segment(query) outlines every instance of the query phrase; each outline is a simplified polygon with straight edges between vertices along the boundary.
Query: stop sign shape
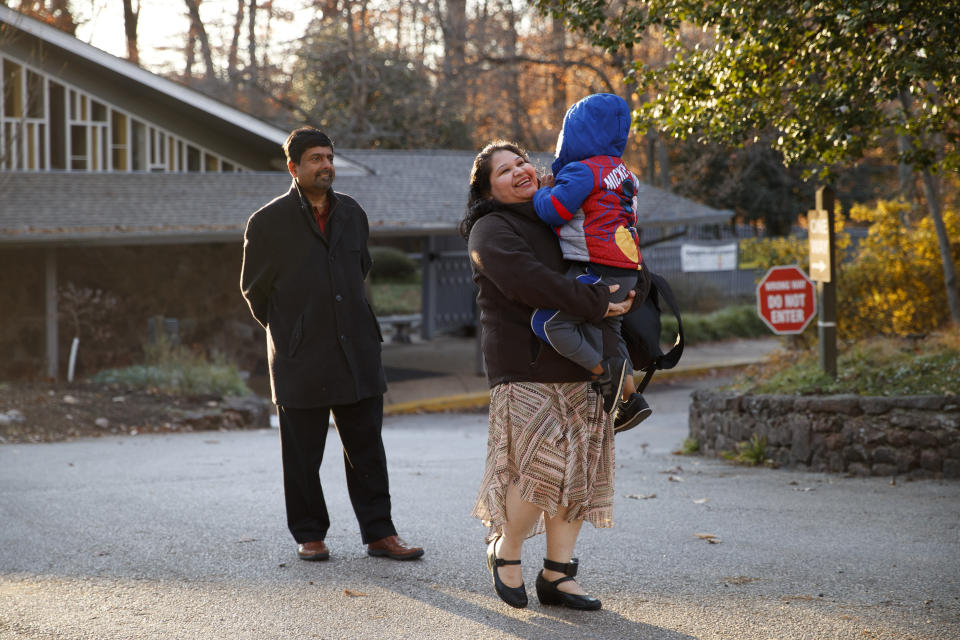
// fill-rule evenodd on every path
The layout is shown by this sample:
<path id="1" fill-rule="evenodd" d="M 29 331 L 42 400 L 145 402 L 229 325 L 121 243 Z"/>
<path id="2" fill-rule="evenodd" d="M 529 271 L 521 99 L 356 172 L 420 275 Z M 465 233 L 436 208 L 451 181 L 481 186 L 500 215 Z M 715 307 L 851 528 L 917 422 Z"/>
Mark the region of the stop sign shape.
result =
<path id="1" fill-rule="evenodd" d="M 774 266 L 768 271 L 757 286 L 757 309 L 760 316 L 770 329 L 777 334 L 800 334 L 816 314 L 816 298 L 814 285 L 797 266 Z"/>

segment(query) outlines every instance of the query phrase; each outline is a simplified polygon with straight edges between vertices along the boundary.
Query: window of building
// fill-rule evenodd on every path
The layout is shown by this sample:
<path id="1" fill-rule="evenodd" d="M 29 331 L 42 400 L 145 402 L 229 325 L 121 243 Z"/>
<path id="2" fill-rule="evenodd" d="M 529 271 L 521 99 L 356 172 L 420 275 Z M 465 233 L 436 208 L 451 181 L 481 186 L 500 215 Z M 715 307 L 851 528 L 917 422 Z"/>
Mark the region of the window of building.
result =
<path id="1" fill-rule="evenodd" d="M 112 158 L 112 168 L 116 171 L 127 171 L 131 169 L 128 163 L 129 154 L 128 131 L 128 120 L 126 115 L 115 110 L 111 112 Z"/>
<path id="2" fill-rule="evenodd" d="M 49 124 L 50 169 L 66 170 L 68 166 L 67 159 L 66 129 L 67 93 L 63 85 L 50 81 L 49 86 L 49 99 L 50 113 Z"/>
<path id="3" fill-rule="evenodd" d="M 71 160 L 70 168 L 73 170 L 86 170 L 87 166 L 88 132 L 87 128 L 81 125 L 74 125 L 70 127 L 70 138 Z"/>
<path id="4" fill-rule="evenodd" d="M 159 126 L 137 119 L 131 114 L 78 88 L 53 78 L 21 61 L 0 54 L 0 170 L 32 170 L 202 172 L 242 171 L 246 169 Z"/>

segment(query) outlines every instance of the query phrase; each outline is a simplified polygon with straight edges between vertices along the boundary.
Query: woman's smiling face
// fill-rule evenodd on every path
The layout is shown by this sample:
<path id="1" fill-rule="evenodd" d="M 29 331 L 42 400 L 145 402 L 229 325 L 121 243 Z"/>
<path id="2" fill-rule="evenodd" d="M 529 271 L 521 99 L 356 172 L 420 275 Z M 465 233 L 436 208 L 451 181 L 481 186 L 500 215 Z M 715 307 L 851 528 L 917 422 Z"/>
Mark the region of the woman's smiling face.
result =
<path id="1" fill-rule="evenodd" d="M 500 150 L 493 154 L 490 159 L 491 172 L 490 177 L 490 195 L 499 202 L 507 204 L 531 201 L 538 187 L 538 182 L 535 169 L 524 157 L 508 150 Z"/>

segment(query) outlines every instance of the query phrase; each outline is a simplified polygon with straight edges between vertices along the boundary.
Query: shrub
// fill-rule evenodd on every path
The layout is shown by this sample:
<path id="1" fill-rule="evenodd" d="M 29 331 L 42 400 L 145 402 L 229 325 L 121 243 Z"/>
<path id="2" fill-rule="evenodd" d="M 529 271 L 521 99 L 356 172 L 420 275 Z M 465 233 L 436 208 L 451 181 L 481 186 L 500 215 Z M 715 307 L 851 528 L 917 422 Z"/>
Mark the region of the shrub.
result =
<path id="1" fill-rule="evenodd" d="M 691 279 L 684 280 L 683 285 L 675 284 L 673 290 L 679 308 L 689 313 L 698 313 L 703 314 L 712 312 L 729 305 L 743 302 L 742 298 L 738 299 L 714 283 L 706 280 Z"/>
<path id="2" fill-rule="evenodd" d="M 761 437 L 755 434 L 747 441 L 737 443 L 737 452 L 722 451 L 720 455 L 724 458 L 735 463 L 750 466 L 771 462 L 766 459 L 766 452 L 767 442 L 766 437 Z"/>
<path id="3" fill-rule="evenodd" d="M 377 316 L 398 314 L 403 315 L 420 313 L 422 306 L 422 286 L 417 283 L 400 283 L 389 282 L 371 285 L 372 306 Z"/>
<path id="4" fill-rule="evenodd" d="M 699 452 L 700 448 L 700 444 L 698 439 L 690 437 L 686 437 L 683 441 L 679 448 L 671 453 L 674 455 L 693 455 Z"/>
<path id="5" fill-rule="evenodd" d="M 747 238 L 739 240 L 739 261 L 741 269 L 752 268 L 760 270 L 759 278 L 763 276 L 771 266 L 796 265 L 806 272 L 809 272 L 809 239 L 788 235 L 787 237 Z M 850 244 L 849 234 L 844 231 L 845 222 L 838 202 L 834 210 L 835 242 L 838 262 L 844 258 Z"/>
<path id="6" fill-rule="evenodd" d="M 793 236 L 787 237 L 755 238 L 747 238 L 739 240 L 739 258 L 740 268 L 754 268 L 760 270 L 762 276 L 771 266 L 795 264 L 806 270 L 808 269 L 809 255 L 809 245 L 807 239 Z"/>
<path id="7" fill-rule="evenodd" d="M 370 251 L 373 262 L 369 275 L 372 282 L 397 282 L 412 283 L 417 281 L 418 271 L 418 264 L 402 251 L 389 247 L 371 247 Z"/>
<path id="8" fill-rule="evenodd" d="M 230 396 L 248 395 L 252 393 L 240 375 L 236 367 L 219 354 L 215 355 L 212 361 L 181 346 L 172 345 L 164 339 L 144 348 L 145 364 L 104 370 L 92 376 L 92 382 L 114 384 L 134 389 L 153 390 L 170 394 L 197 396 L 207 395 Z"/>
<path id="9" fill-rule="evenodd" d="M 683 314 L 685 344 L 694 344 L 698 342 L 715 341 L 738 337 L 743 338 L 766 337 L 771 335 L 770 331 L 760 318 L 753 303 L 731 306 L 706 314 Z M 677 335 L 677 321 L 672 315 L 662 316 L 661 343 L 671 344 Z"/>
<path id="10" fill-rule="evenodd" d="M 828 394 L 849 393 L 880 396 L 891 395 L 955 395 L 960 388 L 960 328 L 952 327 L 923 339 L 888 337 L 864 339 L 842 348 L 838 357 L 836 381 L 822 370 L 816 349 L 799 352 L 782 352 L 777 359 L 745 371 L 730 387 L 738 391 L 748 393 L 779 394 Z"/>
<path id="11" fill-rule="evenodd" d="M 838 285 L 838 333 L 844 339 L 855 339 L 882 334 L 902 335 L 927 333 L 943 325 L 949 318 L 939 245 L 932 219 L 928 215 L 912 222 L 908 203 L 881 201 L 873 209 L 858 204 L 851 209 L 851 219 L 869 224 L 868 236 L 859 243 L 857 255 L 851 262 L 842 265 Z M 960 215 L 954 210 L 944 210 L 943 217 L 955 261 L 960 259 Z M 955 264 L 960 271 L 960 260 Z"/>

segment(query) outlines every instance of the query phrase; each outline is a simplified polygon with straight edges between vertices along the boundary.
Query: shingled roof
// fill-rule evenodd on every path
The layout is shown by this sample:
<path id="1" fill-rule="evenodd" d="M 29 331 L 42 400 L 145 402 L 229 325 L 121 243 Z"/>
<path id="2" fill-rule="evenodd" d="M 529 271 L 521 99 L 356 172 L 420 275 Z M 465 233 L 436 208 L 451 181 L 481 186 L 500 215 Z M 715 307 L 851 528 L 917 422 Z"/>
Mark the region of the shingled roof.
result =
<path id="1" fill-rule="evenodd" d="M 239 241 L 249 214 L 290 187 L 290 175 L 278 172 L 214 173 L 92 173 L 70 172 L 0 172 L 0 244 L 128 244 Z M 468 178 L 474 151 L 402 151 L 337 150 L 340 155 L 371 170 L 368 175 L 338 175 L 333 188 L 355 197 L 367 211 L 373 236 L 443 234 L 454 234 L 466 202 Z M 716 210 L 656 188 L 641 184 L 639 225 L 647 227 L 716 223 L 729 221 L 732 212 Z M 543 157 L 540 164 L 548 166 L 549 156 Z"/>

